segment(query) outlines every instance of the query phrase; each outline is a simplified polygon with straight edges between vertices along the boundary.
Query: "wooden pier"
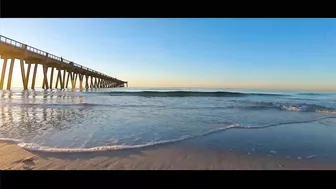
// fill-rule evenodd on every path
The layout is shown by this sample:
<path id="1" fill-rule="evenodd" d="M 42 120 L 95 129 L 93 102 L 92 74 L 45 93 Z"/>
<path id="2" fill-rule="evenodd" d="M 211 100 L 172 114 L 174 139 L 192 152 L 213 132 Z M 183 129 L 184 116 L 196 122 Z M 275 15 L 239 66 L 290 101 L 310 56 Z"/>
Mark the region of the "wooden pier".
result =
<path id="1" fill-rule="evenodd" d="M 14 65 L 14 60 L 16 59 L 20 60 L 20 65 L 23 89 L 26 90 L 30 87 L 31 89 L 35 89 L 35 84 L 38 65 L 43 67 L 43 76 L 42 89 L 63 89 L 67 88 L 75 89 L 76 87 L 77 80 L 79 80 L 79 89 L 101 88 L 128 87 L 128 82 L 120 80 L 99 72 L 73 62 L 38 49 L 19 42 L 1 35 L 0 36 L 0 55 L 4 63 L 3 63 L 0 81 L 0 89 L 3 91 L 7 65 L 9 62 L 9 67 L 8 80 L 6 89 L 11 90 L 12 77 Z M 33 70 L 31 85 L 29 85 L 30 71 L 32 68 Z M 53 86 L 54 72 L 57 72 L 56 82 L 55 86 Z M 25 70 L 24 64 L 27 64 L 27 70 Z M 85 76 L 85 85 L 83 82 Z M 68 85 L 70 80 L 70 86 Z"/>

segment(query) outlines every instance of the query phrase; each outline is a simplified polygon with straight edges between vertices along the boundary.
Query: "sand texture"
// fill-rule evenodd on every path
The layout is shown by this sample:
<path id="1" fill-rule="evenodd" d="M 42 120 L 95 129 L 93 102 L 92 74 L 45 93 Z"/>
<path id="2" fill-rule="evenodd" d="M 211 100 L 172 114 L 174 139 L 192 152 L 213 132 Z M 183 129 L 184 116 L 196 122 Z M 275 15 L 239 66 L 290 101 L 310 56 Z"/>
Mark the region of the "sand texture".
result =
<path id="1" fill-rule="evenodd" d="M 317 162 L 310 160 L 289 159 L 273 157 L 261 157 L 250 155 L 245 155 L 229 151 L 217 151 L 211 148 L 205 149 L 199 149 L 189 148 L 184 146 L 168 145 L 144 149 L 116 151 L 92 153 L 74 153 L 70 154 L 31 152 L 25 150 L 14 144 L 0 143 L 0 168 L 3 170 L 165 170 L 169 169 L 178 170 L 244 170 L 258 170 L 301 169 L 336 169 L 335 164 Z"/>

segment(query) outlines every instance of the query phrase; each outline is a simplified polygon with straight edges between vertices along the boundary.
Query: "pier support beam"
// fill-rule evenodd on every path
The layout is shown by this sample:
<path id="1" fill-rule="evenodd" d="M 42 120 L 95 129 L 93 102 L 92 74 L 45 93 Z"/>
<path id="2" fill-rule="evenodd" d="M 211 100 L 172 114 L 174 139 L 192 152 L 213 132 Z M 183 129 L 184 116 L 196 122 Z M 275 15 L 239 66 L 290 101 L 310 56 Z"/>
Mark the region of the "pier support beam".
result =
<path id="1" fill-rule="evenodd" d="M 58 70 L 56 82 L 56 84 L 55 88 L 58 88 L 59 84 L 61 87 L 62 83 L 61 70 Z"/>
<path id="2" fill-rule="evenodd" d="M 59 82 L 60 88 L 62 88 L 63 82 L 62 72 L 63 71 L 59 70 L 58 71 Z"/>
<path id="3" fill-rule="evenodd" d="M 35 83 L 36 79 L 37 69 L 38 64 L 36 62 L 35 64 L 33 73 L 32 86 L 31 84 L 31 89 L 35 89 Z"/>
<path id="4" fill-rule="evenodd" d="M 29 79 L 30 75 L 31 63 L 27 63 L 28 65 L 25 77 L 25 87 L 24 87 L 26 91 L 28 88 Z"/>
<path id="5" fill-rule="evenodd" d="M 76 87 L 76 85 L 77 75 L 79 75 L 73 72 L 72 74 L 71 72 L 70 78 L 71 76 L 72 89 L 75 89 Z"/>
<path id="6" fill-rule="evenodd" d="M 86 85 L 85 83 L 85 88 L 88 89 L 89 87 L 88 78 L 90 77 L 87 75 L 85 75 Z"/>
<path id="7" fill-rule="evenodd" d="M 57 89 L 58 88 L 59 78 L 59 73 L 58 71 L 56 78 L 55 88 Z"/>
<path id="8" fill-rule="evenodd" d="M 72 72 L 70 72 L 71 84 L 73 90 L 75 88 L 74 79 L 74 73 Z"/>
<path id="9" fill-rule="evenodd" d="M 52 87 L 53 83 L 54 67 L 51 67 L 51 71 L 50 82 L 50 89 L 54 88 Z M 56 87 L 57 89 L 57 86 Z"/>
<path id="10" fill-rule="evenodd" d="M 26 85 L 25 68 L 24 70 L 24 60 L 22 59 L 20 59 L 20 66 L 21 70 L 22 82 L 24 90 L 27 90 Z"/>
<path id="11" fill-rule="evenodd" d="M 90 82 L 90 87 L 91 89 L 94 88 L 93 76 L 91 74 L 90 79 L 91 77 Z"/>
<path id="12" fill-rule="evenodd" d="M 80 88 L 82 91 L 83 87 L 83 76 L 85 75 L 79 74 Z"/>
<path id="13" fill-rule="evenodd" d="M 45 65 L 43 65 L 43 71 L 44 79 L 42 87 L 44 89 L 48 89 L 49 88 L 48 81 L 47 72 L 48 74 L 48 67 Z"/>
<path id="14" fill-rule="evenodd" d="M 66 70 L 63 70 L 63 76 L 61 88 L 62 89 L 66 88 L 65 87 L 65 80 L 66 74 Z"/>
<path id="15" fill-rule="evenodd" d="M 73 86 L 74 90 L 76 88 L 76 84 L 78 75 L 78 73 L 76 73 L 74 79 L 74 88 Z"/>
<path id="16" fill-rule="evenodd" d="M 2 68 L 2 72 L 0 80 L 0 90 L 3 90 L 3 87 L 5 76 L 7 64 L 7 60 L 9 59 L 5 58 L 4 57 L 3 67 Z"/>
<path id="17" fill-rule="evenodd" d="M 71 76 L 71 72 L 68 71 L 67 73 L 68 73 L 67 81 L 66 82 L 66 87 L 68 90 L 69 77 Z"/>
<path id="18" fill-rule="evenodd" d="M 95 76 L 94 81 L 94 88 L 97 88 L 97 78 Z"/>
<path id="19" fill-rule="evenodd" d="M 65 70 L 63 76 L 62 74 L 62 70 L 60 69 L 58 69 L 58 71 L 56 83 L 56 88 L 62 89 L 64 88 L 65 78 L 65 74 L 64 76 L 65 72 Z"/>
<path id="20" fill-rule="evenodd" d="M 7 90 L 10 90 L 11 88 L 12 74 L 13 73 L 14 61 L 16 59 L 12 58 L 11 61 L 9 71 L 8 79 L 7 86 Z"/>
<path id="21" fill-rule="evenodd" d="M 99 77 L 97 83 L 97 88 L 100 88 L 100 84 L 101 80 Z"/>

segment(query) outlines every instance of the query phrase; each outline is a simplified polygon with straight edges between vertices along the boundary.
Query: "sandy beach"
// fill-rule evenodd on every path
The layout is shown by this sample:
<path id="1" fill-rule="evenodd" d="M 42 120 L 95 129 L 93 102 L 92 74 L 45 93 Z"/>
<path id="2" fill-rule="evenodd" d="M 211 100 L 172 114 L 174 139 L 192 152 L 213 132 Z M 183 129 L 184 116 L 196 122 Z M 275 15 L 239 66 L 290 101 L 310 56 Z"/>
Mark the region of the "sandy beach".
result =
<path id="1" fill-rule="evenodd" d="M 14 144 L 0 143 L 0 169 L 5 170 L 260 170 L 313 169 L 336 169 L 336 164 L 316 162 L 312 160 L 286 159 L 274 157 L 261 157 L 236 153 L 231 151 L 219 151 L 210 147 L 206 149 L 199 149 L 193 148 L 187 145 L 165 145 L 143 149 L 90 153 L 74 153 L 68 154 L 52 153 L 30 152 L 25 150 Z"/>

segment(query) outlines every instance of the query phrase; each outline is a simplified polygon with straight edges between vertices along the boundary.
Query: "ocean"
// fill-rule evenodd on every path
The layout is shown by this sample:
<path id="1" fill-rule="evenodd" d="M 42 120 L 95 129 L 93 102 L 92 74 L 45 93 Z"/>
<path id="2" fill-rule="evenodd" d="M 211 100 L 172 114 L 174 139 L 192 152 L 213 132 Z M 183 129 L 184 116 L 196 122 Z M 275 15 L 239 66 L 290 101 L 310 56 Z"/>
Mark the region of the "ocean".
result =
<path id="1" fill-rule="evenodd" d="M 328 93 L 293 91 L 271 91 L 231 89 L 164 88 L 114 88 L 107 89 L 76 91 L 47 90 L 25 91 L 18 89 L 10 91 L 0 91 L 0 135 L 1 141 L 17 143 L 20 147 L 34 151 L 61 153 L 112 151 L 127 149 L 136 149 L 167 144 L 178 144 L 184 141 L 190 141 L 190 145 L 196 147 L 209 144 L 218 149 L 223 149 L 245 154 L 264 156 L 276 156 L 284 158 L 326 160 L 336 161 L 336 94 Z"/>

